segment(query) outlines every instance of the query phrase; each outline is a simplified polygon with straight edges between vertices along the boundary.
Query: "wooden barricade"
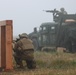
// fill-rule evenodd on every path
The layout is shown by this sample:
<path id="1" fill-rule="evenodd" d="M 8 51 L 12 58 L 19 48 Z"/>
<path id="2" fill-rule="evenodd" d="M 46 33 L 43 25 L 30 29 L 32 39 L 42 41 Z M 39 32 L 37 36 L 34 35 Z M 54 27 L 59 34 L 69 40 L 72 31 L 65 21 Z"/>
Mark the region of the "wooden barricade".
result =
<path id="1" fill-rule="evenodd" d="M 12 20 L 6 20 L 4 21 L 0 21 L 0 69 L 3 70 L 7 70 L 5 71 L 10 70 L 14 69 L 13 68 L 13 65 L 12 58 L 13 60 L 12 55 L 13 55 L 12 52 L 12 45 L 13 35 L 13 31 Z"/>

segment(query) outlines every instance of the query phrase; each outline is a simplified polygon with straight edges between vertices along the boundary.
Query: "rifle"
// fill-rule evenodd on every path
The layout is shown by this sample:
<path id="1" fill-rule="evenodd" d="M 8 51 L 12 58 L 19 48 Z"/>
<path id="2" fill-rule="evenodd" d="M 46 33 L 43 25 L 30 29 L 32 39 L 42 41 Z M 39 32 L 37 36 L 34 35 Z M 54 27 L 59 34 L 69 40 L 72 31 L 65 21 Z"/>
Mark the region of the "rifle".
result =
<path id="1" fill-rule="evenodd" d="M 55 9 L 53 10 L 43 10 L 43 11 L 51 13 L 53 13 L 53 19 L 56 23 L 58 21 L 59 15 L 59 11 Z"/>
<path id="2" fill-rule="evenodd" d="M 42 10 L 46 12 L 53 13 L 54 14 L 59 12 L 59 11 L 55 9 L 53 10 Z"/>

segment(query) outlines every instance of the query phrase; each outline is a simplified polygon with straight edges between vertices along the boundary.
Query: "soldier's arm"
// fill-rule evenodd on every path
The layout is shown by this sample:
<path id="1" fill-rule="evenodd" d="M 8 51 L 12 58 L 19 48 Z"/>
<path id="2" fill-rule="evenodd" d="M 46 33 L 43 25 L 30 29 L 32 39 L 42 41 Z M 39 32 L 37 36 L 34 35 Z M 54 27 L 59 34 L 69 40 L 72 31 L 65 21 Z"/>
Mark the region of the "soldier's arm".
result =
<path id="1" fill-rule="evenodd" d="M 15 53 L 18 49 L 18 43 L 16 42 L 14 46 L 14 51 Z"/>
<path id="2" fill-rule="evenodd" d="M 19 49 L 19 52 L 22 48 L 22 42 L 20 41 L 17 42 L 17 47 L 16 47 L 18 51 Z"/>

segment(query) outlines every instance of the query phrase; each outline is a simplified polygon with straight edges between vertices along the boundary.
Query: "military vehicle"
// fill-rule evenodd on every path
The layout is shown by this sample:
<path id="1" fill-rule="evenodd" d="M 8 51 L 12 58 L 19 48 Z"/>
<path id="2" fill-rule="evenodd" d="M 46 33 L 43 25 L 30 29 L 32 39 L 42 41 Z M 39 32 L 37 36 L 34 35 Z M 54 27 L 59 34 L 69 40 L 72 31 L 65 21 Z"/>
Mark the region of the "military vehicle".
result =
<path id="1" fill-rule="evenodd" d="M 38 33 L 37 32 L 38 38 L 37 36 L 38 40 L 37 38 L 38 44 L 38 48 L 45 49 L 43 50 L 47 49 L 45 50 L 50 49 L 56 49 L 58 47 L 62 47 L 66 48 L 66 51 L 69 52 L 76 52 L 75 50 L 76 44 L 76 14 L 63 14 L 58 11 L 59 10 L 53 9 L 55 10 L 46 10 L 46 12 L 54 13 L 53 14 L 53 22 L 50 22 L 42 23 L 40 26 Z"/>

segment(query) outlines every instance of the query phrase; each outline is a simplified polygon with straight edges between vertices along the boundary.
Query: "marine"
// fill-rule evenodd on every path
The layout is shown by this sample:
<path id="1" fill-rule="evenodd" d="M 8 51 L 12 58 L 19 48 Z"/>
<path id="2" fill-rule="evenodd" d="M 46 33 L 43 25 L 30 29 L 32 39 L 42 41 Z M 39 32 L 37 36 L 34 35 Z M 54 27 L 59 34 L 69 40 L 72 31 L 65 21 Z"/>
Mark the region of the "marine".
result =
<path id="1" fill-rule="evenodd" d="M 14 58 L 16 62 L 18 68 L 23 68 L 24 67 L 22 62 L 23 60 L 26 61 L 27 67 L 27 68 L 31 69 L 35 69 L 36 67 L 36 63 L 34 59 L 34 47 L 32 43 L 32 40 L 29 39 L 27 34 L 25 33 L 23 33 L 19 35 L 19 38 L 21 38 L 17 41 L 16 41 L 14 49 L 15 55 L 14 53 Z"/>
<path id="2" fill-rule="evenodd" d="M 60 8 L 60 13 L 64 14 L 65 16 L 67 13 L 64 8 Z"/>

